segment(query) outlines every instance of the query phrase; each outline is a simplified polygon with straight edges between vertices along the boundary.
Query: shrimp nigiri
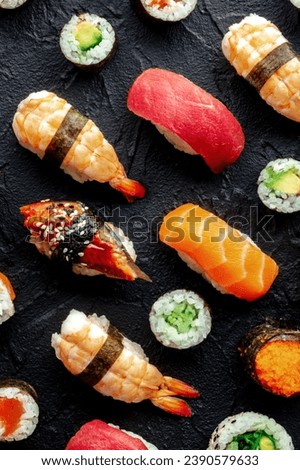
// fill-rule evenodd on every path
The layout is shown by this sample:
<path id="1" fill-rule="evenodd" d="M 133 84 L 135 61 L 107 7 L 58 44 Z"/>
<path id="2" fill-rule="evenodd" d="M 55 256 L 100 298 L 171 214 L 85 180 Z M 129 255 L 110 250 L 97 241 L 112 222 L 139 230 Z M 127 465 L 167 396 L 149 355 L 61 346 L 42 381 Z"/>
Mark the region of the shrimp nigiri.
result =
<path id="1" fill-rule="evenodd" d="M 299 57 L 277 27 L 265 18 L 252 14 L 243 19 L 240 23 L 232 25 L 223 40 L 222 47 L 224 55 L 234 67 L 239 75 L 243 76 L 246 80 L 256 88 L 262 98 L 279 113 L 294 121 L 300 122 L 300 62 Z"/>
<path id="2" fill-rule="evenodd" d="M 100 217 L 92 213 L 87 206 L 80 202 L 54 201 L 49 200 L 30 204 L 20 208 L 24 218 L 24 226 L 29 229 L 31 235 L 29 242 L 35 245 L 39 252 L 51 259 L 60 261 L 72 267 L 73 273 L 91 276 L 102 274 L 116 279 L 133 280 L 139 278 L 150 281 L 149 277 L 138 268 L 135 263 L 136 257 L 132 242 L 127 238 L 122 230 L 105 221 Z"/>
<path id="3" fill-rule="evenodd" d="M 191 416 L 191 410 L 185 401 L 176 397 L 196 398 L 200 395 L 194 388 L 179 380 L 163 376 L 156 367 L 149 363 L 141 347 L 125 337 L 114 327 L 110 323 L 108 319 L 104 316 L 99 317 L 95 314 L 88 316 L 76 310 L 72 310 L 62 325 L 61 334 L 52 334 L 52 345 L 55 350 L 57 358 L 61 360 L 66 368 L 96 390 L 102 394 L 127 403 L 137 403 L 148 399 L 156 406 L 170 413 L 187 417 Z"/>
<path id="4" fill-rule="evenodd" d="M 94 180 L 103 183 L 107 182 L 115 189 L 121 192 L 130 202 L 137 198 L 143 198 L 145 194 L 145 188 L 138 182 L 128 179 L 124 169 L 117 156 L 113 147 L 104 137 L 100 130 L 93 121 L 82 115 L 66 101 L 55 94 L 45 91 L 30 94 L 25 100 L 23 100 L 19 105 L 13 121 L 13 129 L 20 144 L 27 149 L 38 155 L 41 159 L 49 162 L 60 168 L 74 179 L 81 183 Z"/>
<path id="5" fill-rule="evenodd" d="M 178 207 L 165 216 L 160 229 L 160 240 L 177 251 L 179 255 L 188 265 L 192 269 L 200 273 L 216 288 L 223 293 L 230 294 L 242 299 L 253 301 L 259 298 L 268 292 L 278 273 L 278 266 L 273 259 L 261 251 L 259 247 L 248 237 L 229 225 L 220 218 L 196 205 L 189 203 Z"/>

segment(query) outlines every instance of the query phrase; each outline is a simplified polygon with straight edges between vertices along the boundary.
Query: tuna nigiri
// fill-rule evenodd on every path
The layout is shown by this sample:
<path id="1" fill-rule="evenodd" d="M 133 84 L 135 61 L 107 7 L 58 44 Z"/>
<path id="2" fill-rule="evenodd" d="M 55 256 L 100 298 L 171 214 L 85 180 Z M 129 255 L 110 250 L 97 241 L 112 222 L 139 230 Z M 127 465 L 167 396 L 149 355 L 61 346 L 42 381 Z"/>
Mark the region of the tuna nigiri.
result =
<path id="1" fill-rule="evenodd" d="M 174 147 L 192 155 L 201 155 L 212 171 L 218 173 L 237 160 L 244 148 L 245 140 L 243 131 L 239 123 L 225 105 L 201 88 L 181 75 L 163 69 L 149 69 L 142 73 L 135 81 L 129 92 L 127 105 L 129 109 L 137 115 L 152 122 Z"/>
<path id="2" fill-rule="evenodd" d="M 141 437 L 131 432 L 126 431 L 115 426 L 99 420 L 94 420 L 83 425 L 75 435 L 70 440 L 67 445 L 66 450 L 146 450 L 151 449 L 155 451 L 156 447 L 146 441 Z"/>
<path id="3" fill-rule="evenodd" d="M 128 178 L 122 165 L 119 160 L 113 147 L 106 139 L 94 122 L 81 114 L 69 103 L 52 92 L 43 91 L 32 93 L 20 103 L 13 120 L 13 129 L 18 140 L 21 145 L 39 156 L 39 158 L 60 168 L 78 182 L 82 183 L 95 180 L 101 183 L 109 183 L 111 187 L 119 191 L 126 197 L 128 201 L 132 201 L 136 198 L 143 198 L 145 194 L 145 188 L 139 183 Z"/>
<path id="4" fill-rule="evenodd" d="M 216 288 L 223 293 L 231 294 L 242 299 L 253 301 L 267 293 L 278 273 L 278 267 L 275 261 L 261 251 L 257 245 L 245 235 L 230 226 L 220 218 L 196 205 L 189 203 L 175 209 L 165 216 L 159 234 L 162 242 L 177 250 L 178 254 L 188 265 L 192 269 L 198 272 Z"/>
<path id="5" fill-rule="evenodd" d="M 55 350 L 57 358 L 61 360 L 67 369 L 86 383 L 102 394 L 127 403 L 138 403 L 144 400 L 149 400 L 156 406 L 170 413 L 186 417 L 191 417 L 191 411 L 187 403 L 178 397 L 196 398 L 200 395 L 197 390 L 180 380 L 165 376 L 153 365 L 149 361 L 141 347 L 122 335 L 110 322 L 105 316 L 99 317 L 95 314 L 87 316 L 82 312 L 73 309 L 61 326 L 61 333 L 52 335 L 52 345 Z"/>

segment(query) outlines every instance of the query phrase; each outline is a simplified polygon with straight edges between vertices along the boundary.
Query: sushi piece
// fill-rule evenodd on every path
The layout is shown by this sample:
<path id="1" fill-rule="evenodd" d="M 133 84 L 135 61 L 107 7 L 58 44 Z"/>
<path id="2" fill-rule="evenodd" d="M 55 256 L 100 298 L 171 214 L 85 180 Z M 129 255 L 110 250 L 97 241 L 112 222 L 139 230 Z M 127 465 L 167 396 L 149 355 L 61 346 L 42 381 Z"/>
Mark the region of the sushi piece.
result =
<path id="1" fill-rule="evenodd" d="M 229 294 L 248 301 L 254 301 L 267 293 L 278 274 L 278 266 L 274 260 L 262 252 L 259 248 L 249 237 L 232 227 L 215 215 L 196 205 L 189 203 L 178 207 L 165 216 L 159 232 L 160 241 L 177 250 L 180 257 L 187 263 L 190 268 L 199 273 L 217 289 L 222 293 Z"/>
<path id="2" fill-rule="evenodd" d="M 205 162 L 214 173 L 218 173 L 237 160 L 244 148 L 245 140 L 243 130 L 236 119 L 226 107 L 218 100 L 201 88 L 181 75 L 165 70 L 156 68 L 146 70 L 136 79 L 129 92 L 127 105 L 130 111 L 143 118 L 152 122 L 157 128 L 175 148 L 191 155 L 200 155 L 204 158 Z"/>
<path id="3" fill-rule="evenodd" d="M 170 377 L 163 376 L 156 367 L 149 363 L 141 347 L 123 336 L 109 321 L 105 316 L 99 317 L 95 314 L 87 316 L 83 313 L 72 309 L 66 320 L 62 324 L 61 333 L 52 335 L 52 345 L 55 350 L 57 358 L 61 360 L 66 368 L 96 390 L 106 396 L 129 403 L 137 403 L 148 399 L 156 406 L 170 413 L 186 417 L 191 416 L 191 410 L 185 401 L 176 397 L 196 398 L 200 395 L 195 389 L 181 381 Z"/>
<path id="4" fill-rule="evenodd" d="M 240 23 L 232 25 L 223 40 L 222 47 L 224 55 L 234 67 L 239 75 L 243 76 L 248 82 L 256 88 L 262 98 L 279 113 L 292 120 L 300 122 L 300 62 L 299 57 L 277 27 L 265 18 L 253 14 L 243 19 Z"/>
<path id="5" fill-rule="evenodd" d="M 258 181 L 258 195 L 265 206 L 272 210 L 284 213 L 292 213 L 300 210 L 300 162 L 291 158 L 282 158 L 271 162 L 264 168 L 260 174 Z"/>
<path id="6" fill-rule="evenodd" d="M 290 0 L 291 3 L 296 7 L 300 9 L 300 0 Z"/>
<path id="7" fill-rule="evenodd" d="M 149 318 L 151 329 L 157 340 L 161 342 L 164 346 L 179 349 L 186 349 L 190 347 L 195 346 L 202 342 L 210 332 L 211 328 L 211 319 L 210 310 L 202 298 L 192 291 L 187 291 L 182 289 L 169 292 L 164 295 L 157 300 L 152 307 Z"/>
<path id="8" fill-rule="evenodd" d="M 132 0 L 132 4 L 137 8 L 137 10 L 149 19 L 163 23 L 170 22 L 172 23 L 180 21 L 184 19 L 192 13 L 195 8 L 197 4 L 197 0 Z"/>
<path id="9" fill-rule="evenodd" d="M 21 212 L 24 217 L 24 225 L 30 232 L 29 242 L 35 245 L 39 252 L 50 259 L 59 261 L 71 267 L 74 273 L 84 275 L 93 276 L 102 274 L 113 278 L 133 281 L 138 278 L 150 281 L 149 277 L 138 268 L 135 263 L 136 257 L 132 242 L 128 239 L 120 228 L 116 228 L 113 224 L 106 222 L 98 216 L 92 213 L 87 206 L 80 202 L 54 201 L 46 200 L 21 207 Z"/>
<path id="10" fill-rule="evenodd" d="M 37 395 L 32 386 L 21 380 L 9 379 L 0 382 L 0 441 L 17 441 L 25 439 L 33 433 L 38 423 L 39 409 L 37 402 Z"/>
<path id="11" fill-rule="evenodd" d="M 157 448 L 136 434 L 121 429 L 117 426 L 112 425 L 99 420 L 94 420 L 83 425 L 80 429 L 70 440 L 67 445 L 66 450 L 157 450 Z"/>
<path id="12" fill-rule="evenodd" d="M 79 15 L 74 15 L 68 23 L 64 27 L 60 36 L 60 46 L 65 58 L 83 70 L 92 71 L 96 71 L 103 67 L 113 56 L 116 50 L 116 35 L 114 30 L 110 23 L 105 19 L 93 14 L 84 13 Z"/>
<path id="13" fill-rule="evenodd" d="M 281 328 L 274 324 L 262 324 L 249 331 L 244 338 L 239 348 L 239 353 L 245 364 L 246 368 L 253 380 L 266 390 L 276 395 L 286 397 L 290 397 L 300 394 L 300 331 L 287 328 Z"/>
<path id="14" fill-rule="evenodd" d="M 13 129 L 20 144 L 27 149 L 38 155 L 40 159 L 48 162 L 61 169 L 77 181 L 81 183 L 94 180 L 103 183 L 107 182 L 115 189 L 119 191 L 126 197 L 128 201 L 132 201 L 136 198 L 143 198 L 145 194 L 145 188 L 138 182 L 128 179 L 124 170 L 113 148 L 108 142 L 94 122 L 81 114 L 65 100 L 50 92 L 42 91 L 37 93 L 33 93 L 20 103 L 13 120 Z"/>
<path id="15" fill-rule="evenodd" d="M 12 286 L 8 278 L 2 273 L 0 273 L 0 325 L 14 315 L 15 311 L 13 301 L 16 297 Z"/>
<path id="16" fill-rule="evenodd" d="M 260 413 L 250 412 L 244 412 L 239 414 L 225 418 L 218 426 L 213 433 L 210 440 L 208 450 L 293 450 L 294 448 L 291 438 L 283 427 L 273 419 Z"/>
<path id="17" fill-rule="evenodd" d="M 25 4 L 28 0 L 0 0 L 0 9 L 16 9 L 20 7 Z"/>

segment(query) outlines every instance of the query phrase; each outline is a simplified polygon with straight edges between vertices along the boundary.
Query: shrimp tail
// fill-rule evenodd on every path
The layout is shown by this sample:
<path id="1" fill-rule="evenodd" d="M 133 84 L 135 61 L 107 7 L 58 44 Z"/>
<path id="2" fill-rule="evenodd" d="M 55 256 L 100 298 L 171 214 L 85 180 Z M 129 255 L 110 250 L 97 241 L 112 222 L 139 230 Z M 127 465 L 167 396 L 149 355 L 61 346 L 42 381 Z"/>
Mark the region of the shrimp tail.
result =
<path id="1" fill-rule="evenodd" d="M 191 417 L 192 413 L 190 408 L 187 403 L 183 400 L 175 397 L 166 396 L 164 397 L 160 397 L 152 399 L 151 398 L 151 403 L 152 401 L 153 405 L 163 410 L 172 414 L 184 417 Z"/>
<path id="2" fill-rule="evenodd" d="M 167 390 L 171 392 L 175 395 L 177 395 L 188 398 L 197 398 L 201 395 L 200 394 L 197 390 L 184 382 L 180 380 L 165 376 L 164 379 L 164 385 Z"/>
<path id="3" fill-rule="evenodd" d="M 109 183 L 113 188 L 119 191 L 125 196 L 128 201 L 128 202 L 132 202 L 137 198 L 142 198 L 146 195 L 146 190 L 144 186 L 140 183 L 125 177 L 123 178 L 113 178 Z"/>

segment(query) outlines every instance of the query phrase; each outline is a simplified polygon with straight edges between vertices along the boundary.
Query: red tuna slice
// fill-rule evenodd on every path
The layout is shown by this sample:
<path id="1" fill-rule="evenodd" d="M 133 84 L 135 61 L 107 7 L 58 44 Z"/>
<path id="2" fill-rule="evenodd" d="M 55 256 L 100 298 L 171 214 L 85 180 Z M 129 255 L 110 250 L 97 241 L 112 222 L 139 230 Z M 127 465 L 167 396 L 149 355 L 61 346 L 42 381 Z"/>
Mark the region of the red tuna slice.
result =
<path id="1" fill-rule="evenodd" d="M 137 437 L 133 437 L 125 432 L 102 421 L 98 420 L 94 420 L 83 425 L 77 433 L 72 437 L 67 445 L 66 450 L 148 450 L 144 443 Z"/>
<path id="2" fill-rule="evenodd" d="M 145 70 L 135 81 L 129 92 L 127 105 L 130 111 L 156 125 L 159 129 L 175 147 L 188 153 L 201 155 L 207 164 L 214 173 L 218 173 L 237 160 L 244 148 L 245 140 L 243 131 L 239 123 L 225 105 L 201 88 L 181 75 L 165 70 L 156 68 Z"/>

